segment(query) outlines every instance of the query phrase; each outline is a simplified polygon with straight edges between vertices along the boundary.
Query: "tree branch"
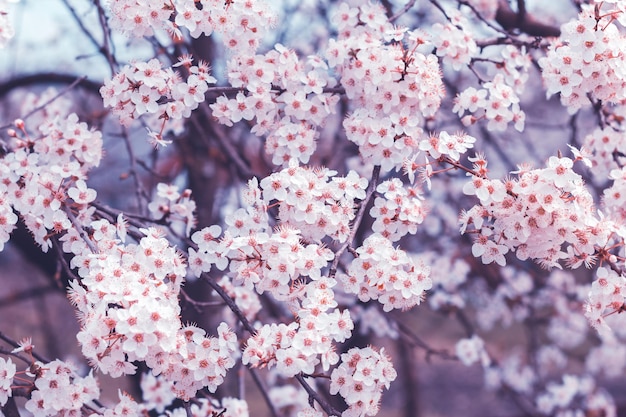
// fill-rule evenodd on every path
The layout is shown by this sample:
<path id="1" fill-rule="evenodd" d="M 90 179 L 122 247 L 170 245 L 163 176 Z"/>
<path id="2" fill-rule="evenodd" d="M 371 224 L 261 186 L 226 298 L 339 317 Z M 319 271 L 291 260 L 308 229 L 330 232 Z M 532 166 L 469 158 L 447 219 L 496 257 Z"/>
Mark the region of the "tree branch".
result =
<path id="1" fill-rule="evenodd" d="M 510 31 L 514 29 L 518 29 L 522 32 L 532 36 L 545 37 L 556 37 L 560 36 L 560 28 L 539 22 L 531 15 L 526 12 L 525 4 L 523 0 L 518 0 L 518 7 L 520 10 L 516 13 L 511 9 L 506 0 L 500 0 L 496 15 L 496 20 L 505 30 Z"/>

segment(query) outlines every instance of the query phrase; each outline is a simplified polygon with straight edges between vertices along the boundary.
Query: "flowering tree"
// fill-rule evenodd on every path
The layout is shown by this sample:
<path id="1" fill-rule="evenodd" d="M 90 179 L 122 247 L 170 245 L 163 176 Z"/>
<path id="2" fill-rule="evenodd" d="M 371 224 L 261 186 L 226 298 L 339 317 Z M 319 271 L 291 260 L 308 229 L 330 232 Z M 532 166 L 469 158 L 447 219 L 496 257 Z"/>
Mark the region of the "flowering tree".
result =
<path id="1" fill-rule="evenodd" d="M 262 0 L 63 0 L 64 5 L 98 53 L 93 62 L 110 73 L 102 80 L 49 74 L 4 80 L 0 94 L 19 94 L 17 114 L 0 121 L 0 248 L 21 230 L 27 230 L 40 251 L 60 266 L 52 279 L 74 307 L 81 328 L 75 338 L 92 371 L 84 372 L 64 358 L 50 359 L 29 339 L 0 333 L 0 405 L 4 416 L 105 415 L 248 416 L 244 386 L 255 384 L 272 416 L 373 416 L 379 413 L 383 391 L 403 383 L 407 417 L 419 414 L 412 401 L 414 354 L 481 369 L 487 387 L 512 398 L 523 415 L 615 416 L 619 407 L 602 381 L 623 374 L 626 364 L 624 309 L 626 292 L 626 156 L 623 152 L 626 105 L 626 1 L 572 1 L 556 19 L 543 21 L 523 1 L 470 0 L 303 2 L 276 4 Z M 419 334 L 410 323 L 429 311 L 459 322 L 463 335 Z M 115 378 L 136 374 L 140 389 L 134 393 L 121 392 L 115 403 L 100 401 L 99 373 Z M 0 0 L 0 46 L 9 47 L 13 31 L 11 5 Z M 497 343 L 495 333 L 528 330 L 522 351 Z M 97 168 L 113 158 L 127 160 L 127 175 L 117 180 Z M 98 98 L 99 110 L 86 111 L 77 98 L 79 89 Z M 131 190 L 124 198 L 114 198 L 104 185 Z M 59 90 L 23 89 L 37 84 L 67 84 Z M 121 141 L 125 151 L 112 150 Z"/>

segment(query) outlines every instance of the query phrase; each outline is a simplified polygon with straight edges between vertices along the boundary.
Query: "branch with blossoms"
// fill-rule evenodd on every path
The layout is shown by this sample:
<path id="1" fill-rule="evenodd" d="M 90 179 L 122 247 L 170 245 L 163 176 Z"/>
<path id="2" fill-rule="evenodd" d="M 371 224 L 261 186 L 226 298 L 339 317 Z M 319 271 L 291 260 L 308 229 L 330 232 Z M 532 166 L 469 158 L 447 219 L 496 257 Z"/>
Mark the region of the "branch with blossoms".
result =
<path id="1" fill-rule="evenodd" d="M 20 116 L 4 123 L 0 169 L 0 249 L 8 242 L 18 223 L 23 223 L 41 250 L 65 259 L 66 291 L 81 325 L 76 339 L 92 371 L 82 376 L 68 361 L 33 358 L 31 341 L 0 351 L 0 403 L 7 414 L 21 414 L 12 397 L 26 396 L 25 410 L 35 415 L 80 414 L 127 415 L 132 414 L 249 416 L 243 380 L 232 369 L 247 365 L 272 414 L 302 417 L 378 415 L 384 393 L 401 379 L 388 352 L 407 356 L 411 349 L 392 350 L 390 340 L 423 351 L 429 364 L 443 358 L 483 373 L 486 387 L 511 396 L 524 413 L 535 415 L 615 415 L 617 406 L 598 381 L 626 370 L 622 312 L 625 304 L 624 155 L 624 10 L 620 3 L 598 2 L 558 29 L 538 22 L 522 0 L 516 13 L 500 1 L 409 1 L 394 14 L 392 5 L 340 3 L 307 17 L 314 42 L 302 43 L 285 28 L 281 43 L 270 40 L 280 16 L 265 1 L 159 0 L 114 0 L 105 5 L 97 1 L 84 16 L 66 2 L 81 31 L 98 50 L 99 58 L 112 72 L 98 90 L 107 116 L 101 130 L 89 127 L 72 107 L 74 87 L 94 86 L 83 78 L 62 81 L 71 86 L 63 91 L 29 95 L 20 100 Z M 529 165 L 519 149 L 548 148 L 553 138 L 534 141 L 526 118 L 537 118 L 535 105 L 551 115 L 595 113 L 598 125 L 571 125 L 572 138 L 585 131 L 581 144 L 564 153 L 550 147 L 540 168 Z M 107 162 L 104 146 L 117 139 L 123 141 L 135 198 L 122 208 L 124 192 L 97 190 L 98 166 Z M 406 324 L 428 309 L 454 321 L 456 328 L 435 343 Z M 98 400 L 97 372 L 116 378 L 137 375 L 140 392 L 120 394 L 112 403 Z M 524 354 L 495 343 L 495 330 L 517 333 L 517 325 L 530 329 Z M 142 60 L 123 61 L 117 51 L 136 52 L 116 40 L 119 32 L 154 51 Z M 13 36 L 0 0 L 0 46 Z M 18 371 L 14 358 L 28 365 Z M 589 272 L 570 272 L 584 265 Z"/>

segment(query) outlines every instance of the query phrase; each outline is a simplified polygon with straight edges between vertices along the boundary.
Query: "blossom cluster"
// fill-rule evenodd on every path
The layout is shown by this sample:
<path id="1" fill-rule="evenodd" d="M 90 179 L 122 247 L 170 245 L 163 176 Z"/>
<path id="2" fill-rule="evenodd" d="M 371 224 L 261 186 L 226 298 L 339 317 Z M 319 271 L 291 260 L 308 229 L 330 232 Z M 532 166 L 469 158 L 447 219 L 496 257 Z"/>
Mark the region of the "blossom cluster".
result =
<path id="1" fill-rule="evenodd" d="M 181 28 L 187 29 L 192 37 L 197 38 L 203 35 L 209 36 L 214 32 L 220 33 L 223 44 L 231 50 L 236 50 L 240 53 L 255 52 L 261 40 L 274 21 L 274 16 L 270 11 L 269 4 L 263 0 L 249 0 L 244 2 L 216 0 L 177 0 L 173 1 L 163 0 L 148 1 L 144 0 L 112 0 L 109 4 L 112 16 L 111 23 L 112 27 L 135 37 L 151 36 L 162 31 L 169 33 L 175 39 L 181 39 L 183 35 Z"/>
<path id="2" fill-rule="evenodd" d="M 160 378 L 146 377 L 141 384 L 144 402 L 138 404 L 129 394 L 120 391 L 118 395 L 119 401 L 111 406 L 99 410 L 99 414 L 91 414 L 91 416 L 102 415 L 106 417 L 121 417 L 147 414 L 153 410 L 157 412 L 160 417 L 203 417 L 211 415 L 219 415 L 225 417 L 249 417 L 248 405 L 245 400 L 229 397 L 222 398 L 219 405 L 206 398 L 197 398 L 186 407 L 169 407 L 165 410 L 164 400 L 169 405 L 171 404 L 170 395 L 168 391 L 168 385 L 163 383 Z M 165 396 L 157 400 L 154 396 Z M 150 380 L 149 384 L 144 382 Z M 160 387 L 155 391 L 156 386 Z"/>
<path id="3" fill-rule="evenodd" d="M 443 58 L 443 63 L 450 65 L 456 71 L 469 64 L 472 58 L 477 55 L 478 49 L 472 33 L 462 28 L 469 26 L 462 14 L 458 13 L 449 13 L 450 21 L 444 24 L 440 23 L 436 23 L 432 25 L 431 30 L 433 34 L 431 39 L 436 51 L 436 55 Z"/>
<path id="4" fill-rule="evenodd" d="M 616 417 L 615 405 L 611 397 L 603 390 L 597 388 L 593 379 L 587 376 L 580 377 L 575 375 L 565 374 L 562 379 L 562 383 L 549 383 L 546 390 L 537 397 L 536 402 L 537 407 L 540 412 L 557 417 L 563 417 L 575 415 L 603 415 L 609 417 Z"/>
<path id="5" fill-rule="evenodd" d="M 282 224 L 288 224 L 298 229 L 304 238 L 315 241 L 320 241 L 326 236 L 340 242 L 345 242 L 350 232 L 350 223 L 355 217 L 355 200 L 364 200 L 368 181 L 352 170 L 344 177 L 338 177 L 336 171 L 323 168 L 312 169 L 303 167 L 292 166 L 270 175 L 261 180 L 260 185 L 263 191 L 263 199 L 266 204 L 276 201 L 279 206 L 278 217 Z"/>
<path id="6" fill-rule="evenodd" d="M 605 332 L 610 327 L 606 324 L 605 315 L 618 311 L 622 311 L 625 302 L 626 292 L 626 277 L 612 270 L 605 267 L 599 267 L 596 272 L 596 280 L 592 283 L 585 309 L 585 315 L 591 324 L 601 332 Z"/>
<path id="7" fill-rule="evenodd" d="M 81 408 L 86 404 L 99 397 L 100 391 L 96 381 L 91 372 L 86 377 L 78 377 L 72 366 L 60 360 L 56 360 L 46 363 L 36 362 L 31 368 L 38 369 L 34 383 L 34 389 L 25 405 L 26 410 L 36 416 L 54 416 L 59 415 L 74 416 L 81 415 Z"/>
<path id="8" fill-rule="evenodd" d="M 265 224 L 249 222 L 245 223 L 240 219 L 251 217 L 249 211 L 240 209 L 226 220 L 233 219 L 234 227 L 229 227 L 220 239 L 221 228 L 214 226 L 203 229 L 192 234 L 192 239 L 197 245 L 197 250 L 189 248 L 189 263 L 191 271 L 197 276 L 210 271 L 213 265 L 222 271 L 228 267 L 236 284 L 241 284 L 262 294 L 267 291 L 280 300 L 285 300 L 290 296 L 293 284 L 298 278 L 307 276 L 314 278 L 321 277 L 321 271 L 334 256 L 331 250 L 316 244 L 303 245 L 300 231 L 285 224 L 272 230 L 265 219 Z"/>
<path id="9" fill-rule="evenodd" d="M 236 56 L 230 59 L 227 64 L 228 80 L 233 87 L 242 89 L 234 98 L 220 96 L 212 106 L 213 115 L 219 122 L 229 126 L 241 120 L 253 121 L 254 126 L 250 131 L 259 136 L 266 135 L 265 149 L 275 165 L 286 165 L 293 159 L 307 164 L 316 147 L 315 142 L 318 136 L 317 127 L 323 126 L 328 116 L 334 113 L 339 96 L 323 91 L 327 87 L 334 87 L 335 82 L 328 74 L 328 66 L 319 57 L 311 56 L 305 61 L 300 60 L 295 52 L 278 43 L 273 49 L 263 55 L 249 56 Z"/>
<path id="10" fill-rule="evenodd" d="M 626 190 L 626 168 L 622 168 L 620 169 L 615 169 L 610 172 L 609 178 L 614 181 L 612 185 L 603 191 L 603 212 L 611 219 L 615 221 L 619 224 L 623 224 L 626 220 L 626 193 L 623 191 Z M 618 234 L 623 235 L 623 232 Z"/>
<path id="11" fill-rule="evenodd" d="M 154 219 L 159 220 L 166 219 L 172 227 L 179 223 L 185 226 L 185 236 L 189 236 L 192 229 L 195 225 L 196 220 L 194 214 L 196 207 L 195 201 L 191 197 L 191 190 L 186 189 L 180 192 L 177 186 L 172 184 L 158 183 L 156 189 L 157 193 L 149 204 L 148 209 Z"/>
<path id="12" fill-rule="evenodd" d="M 333 253 L 323 245 L 304 242 L 321 241 L 327 230 L 331 238 L 345 242 L 350 232 L 349 223 L 354 217 L 354 199 L 364 199 L 367 182 L 353 172 L 344 177 L 335 177 L 332 171 L 325 169 L 311 169 L 300 167 L 290 167 L 262 179 L 260 188 L 256 179 L 250 182 L 247 196 L 249 205 L 236 210 L 225 217 L 227 227 L 220 239 L 222 228 L 216 225 L 200 230 L 192 234 L 192 240 L 198 247 L 189 249 L 189 263 L 191 271 L 197 276 L 210 271 L 213 265 L 221 270 L 230 269 L 236 283 L 242 283 L 250 289 L 254 289 L 261 294 L 268 290 L 276 298 L 283 299 L 291 293 L 291 283 L 300 277 L 307 276 L 315 279 L 321 276 L 321 271 L 333 257 Z M 272 230 L 269 224 L 268 203 L 278 201 L 280 225 Z"/>
<path id="13" fill-rule="evenodd" d="M 52 246 L 51 236 L 64 232 L 71 227 L 69 209 L 79 210 L 95 199 L 96 194 L 94 190 L 88 188 L 84 180 L 88 170 L 98 165 L 102 154 L 102 134 L 98 131 L 90 130 L 85 123 L 79 122 L 76 114 L 72 114 L 63 119 L 58 117 L 39 126 L 39 132 L 31 137 L 23 121 L 17 119 L 15 123 L 17 130 L 12 131 L 14 150 L 3 156 L 0 166 L 0 250 L 8 239 L 18 220 L 14 210 L 19 213 L 37 243 L 46 251 Z"/>
<path id="14" fill-rule="evenodd" d="M 385 312 L 395 309 L 405 310 L 421 303 L 424 296 L 424 292 L 432 287 L 432 282 L 430 278 L 430 268 L 418 259 L 412 259 L 402 250 L 394 248 L 391 241 L 379 234 L 374 234 L 365 239 L 362 246 L 356 249 L 358 256 L 351 262 L 346 274 L 338 274 L 338 280 L 342 283 L 344 291 L 351 294 L 356 294 L 361 301 L 366 302 L 372 299 L 377 300 L 382 304 Z"/>
<path id="15" fill-rule="evenodd" d="M 482 202 L 461 215 L 461 231 L 465 234 L 467 225 L 472 223 L 477 234 L 471 252 L 486 264 L 494 261 L 503 267 L 507 263 L 503 255 L 513 250 L 519 260 L 534 259 L 547 267 L 557 266 L 563 258 L 570 266 L 577 266 L 584 262 L 588 266 L 593 263 L 595 245 L 604 246 L 609 238 L 609 233 L 599 226 L 600 220 L 595 217 L 593 199 L 579 175 L 573 171 L 573 161 L 569 158 L 550 157 L 546 168 L 536 169 L 521 167 L 516 173 L 518 177 L 507 181 L 493 180 L 473 175 L 463 188 L 463 193 L 476 196 Z M 564 244 L 568 252 L 561 251 Z"/>
<path id="16" fill-rule="evenodd" d="M 430 277 L 433 282 L 433 287 L 429 293 L 428 302 L 430 306 L 433 310 L 444 310 L 448 307 L 453 307 L 461 309 L 466 307 L 466 301 L 461 294 L 461 289 L 463 285 L 467 280 L 470 269 L 469 265 L 462 259 L 448 256 L 433 252 L 419 254 L 426 264 L 431 266 L 431 273 Z"/>
<path id="17" fill-rule="evenodd" d="M 502 74 L 497 74 L 491 82 L 484 83 L 483 87 L 477 90 L 473 87 L 469 87 L 458 94 L 455 100 L 455 104 L 453 111 L 457 113 L 459 117 L 463 116 L 466 111 L 470 114 L 462 118 L 464 125 L 471 125 L 482 119 L 487 120 L 487 129 L 495 131 L 505 131 L 510 123 L 514 124 L 515 129 L 521 132 L 524 128 L 525 118 L 525 114 L 520 108 L 519 103 L 520 99 L 511 86 L 506 82 Z"/>
<path id="18" fill-rule="evenodd" d="M 91 222 L 91 246 L 70 233 L 64 236 L 64 249 L 75 254 L 70 265 L 77 267 L 82 281 L 72 281 L 69 296 L 76 307 L 82 324 L 77 337 L 84 355 L 103 372 L 115 377 L 136 372 L 135 361 L 144 361 L 154 375 L 161 375 L 174 386 L 174 391 L 179 398 L 187 399 L 193 397 L 198 389 L 206 387 L 212 392 L 222 383 L 226 370 L 233 366 L 238 351 L 235 336 L 223 322 L 218 328 L 218 338 L 207 337 L 204 330 L 193 325 L 181 326 L 178 296 L 187 269 L 180 255 L 169 243 L 158 230 L 153 228 L 142 230 L 145 236 L 136 244 L 120 244 L 116 237 L 117 228 L 105 220 Z M 97 253 L 91 253 L 91 247 L 96 247 Z"/>
<path id="19" fill-rule="evenodd" d="M 158 413 L 163 413 L 166 407 L 168 407 L 176 398 L 174 391 L 174 387 L 172 383 L 161 376 L 162 375 L 156 376 L 150 372 L 141 374 L 140 386 L 142 394 L 143 406 L 147 410 L 154 410 Z"/>
<path id="20" fill-rule="evenodd" d="M 485 348 L 483 339 L 476 335 L 471 336 L 473 337 L 461 339 L 456 343 L 455 348 L 456 355 L 464 365 L 469 366 L 475 363 L 480 362 L 483 367 L 490 365 L 490 360 Z"/>
<path id="21" fill-rule="evenodd" d="M 16 367 L 10 358 L 6 359 L 0 357 L 0 407 L 4 406 L 12 395 L 12 390 L 11 386 L 16 372 Z"/>
<path id="22" fill-rule="evenodd" d="M 340 82 L 352 103 L 353 111 L 343 122 L 347 138 L 358 145 L 363 160 L 381 165 L 383 173 L 395 168 L 400 168 L 405 157 L 418 151 L 418 145 L 424 134 L 421 126 L 426 119 L 434 115 L 440 105 L 444 92 L 441 72 L 436 55 L 425 55 L 415 50 L 421 45 L 421 39 L 403 28 L 395 28 L 386 18 L 381 4 L 368 3 L 353 8 L 342 2 L 333 16 L 333 23 L 337 25 L 339 33 L 338 38 L 330 40 L 325 52 L 329 65 L 340 77 Z M 407 37 L 407 46 L 402 42 Z"/>
<path id="23" fill-rule="evenodd" d="M 415 188 L 405 188 L 399 178 L 393 178 L 383 182 L 377 186 L 376 191 L 381 194 L 375 198 L 374 205 L 370 210 L 370 215 L 375 219 L 371 230 L 380 234 L 393 242 L 397 241 L 408 233 L 413 234 L 417 233 L 417 226 L 422 223 L 427 212 L 427 209 L 423 201 L 424 199 L 419 190 Z"/>
<path id="24" fill-rule="evenodd" d="M 592 165 L 590 172 L 597 181 L 602 182 L 606 181 L 609 174 L 612 170 L 621 168 L 626 161 L 626 156 L 622 154 L 624 133 L 609 127 L 604 128 L 597 128 L 584 137 L 583 147 L 587 149 L 590 154 L 589 159 Z"/>
<path id="25" fill-rule="evenodd" d="M 332 288 L 337 284 L 333 278 L 320 277 L 298 287 L 292 295 L 297 321 L 287 324 L 267 324 L 262 326 L 255 335 L 248 339 L 242 358 L 243 363 L 258 366 L 275 367 L 276 372 L 285 377 L 292 377 L 302 372 L 312 374 L 320 361 L 324 371 L 328 371 L 329 367 L 337 363 L 339 358 L 334 349 L 333 342 L 344 342 L 350 335 L 354 326 L 348 310 L 338 311 Z"/>
<path id="26" fill-rule="evenodd" d="M 380 401 L 383 388 L 389 388 L 389 384 L 396 378 L 397 374 L 384 350 L 376 351 L 373 347 L 353 348 L 341 355 L 342 364 L 331 373 L 330 393 L 334 395 L 338 393 L 344 398 L 349 407 L 341 416 L 352 417 L 372 416 L 377 414 L 380 406 Z"/>
<path id="27" fill-rule="evenodd" d="M 105 106 L 111 108 L 114 114 L 118 116 L 122 124 L 127 126 L 144 114 L 153 116 L 156 120 L 155 125 L 160 119 L 161 123 L 160 128 L 150 134 L 152 141 L 156 144 L 164 145 L 168 143 L 163 137 L 167 120 L 180 120 L 189 117 L 192 111 L 205 100 L 205 96 L 210 84 L 214 84 L 217 80 L 210 75 L 210 67 L 204 62 L 192 66 L 188 59 L 184 58 L 181 62 L 187 70 L 186 79 L 171 68 L 163 68 L 162 62 L 155 58 L 147 62 L 137 62 L 125 66 L 110 79 L 106 80 L 100 90 Z M 170 126 L 168 129 L 176 130 Z"/>
<path id="28" fill-rule="evenodd" d="M 592 102 L 619 103 L 626 99 L 626 87 L 625 58 L 626 38 L 619 30 L 613 21 L 613 13 L 597 14 L 592 7 L 587 7 L 579 14 L 578 18 L 562 25 L 560 38 L 554 41 L 546 56 L 539 59 L 539 64 L 542 68 L 542 74 L 546 87 L 546 93 L 548 97 L 556 93 L 560 93 L 561 102 L 572 115 L 581 108 L 590 106 Z"/>

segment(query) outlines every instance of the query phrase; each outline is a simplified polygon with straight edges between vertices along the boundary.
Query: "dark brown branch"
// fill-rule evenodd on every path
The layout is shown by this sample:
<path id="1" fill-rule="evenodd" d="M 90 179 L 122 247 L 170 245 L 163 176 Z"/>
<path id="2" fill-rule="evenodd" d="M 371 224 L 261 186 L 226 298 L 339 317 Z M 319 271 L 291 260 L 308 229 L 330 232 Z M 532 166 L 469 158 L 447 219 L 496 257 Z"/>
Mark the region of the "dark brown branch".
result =
<path id="1" fill-rule="evenodd" d="M 75 85 L 88 92 L 99 96 L 100 94 L 101 83 L 84 78 L 80 78 L 75 75 L 46 72 L 44 73 L 38 73 L 12 78 L 0 84 L 0 99 L 19 87 L 28 87 L 36 85 L 61 84 L 73 84 L 77 79 L 81 80 Z"/>
<path id="2" fill-rule="evenodd" d="M 377 186 L 381 167 L 377 164 L 373 170 L 366 192 L 366 198 L 360 203 L 361 205 L 351 228 L 351 232 L 345 243 L 337 250 L 329 271 L 329 277 L 335 277 L 340 258 L 344 251 L 351 247 L 352 244 L 358 229 L 363 218 L 368 204 Z"/>
<path id="3" fill-rule="evenodd" d="M 539 22 L 531 15 L 526 12 L 524 1 L 518 1 L 518 8 L 520 3 L 522 3 L 520 10 L 516 13 L 511 9 L 506 0 L 500 0 L 496 16 L 496 20 L 505 30 L 510 31 L 514 29 L 518 29 L 522 32 L 532 36 L 543 37 L 556 37 L 560 36 L 560 28 Z"/>
<path id="4" fill-rule="evenodd" d="M 315 400 L 329 416 L 340 416 L 342 413 L 334 408 L 333 406 L 320 397 L 318 393 L 314 390 L 310 386 L 304 379 L 303 375 L 300 374 L 295 376 L 296 380 L 300 383 L 307 392 L 310 398 Z"/>
<path id="5" fill-rule="evenodd" d="M 207 274 L 203 273 L 201 277 L 220 296 L 235 315 L 244 327 L 251 335 L 255 335 L 256 331 L 244 314 L 236 304 L 234 300 L 228 295 L 224 289 L 220 286 Z M 341 412 L 337 411 L 316 392 L 304 379 L 303 375 L 296 375 L 295 377 L 307 392 L 310 398 L 314 399 L 328 415 L 341 415 Z"/>
<path id="6" fill-rule="evenodd" d="M 4 415 L 6 417 L 20 417 L 20 414 L 14 399 L 13 397 L 9 397 L 7 403 L 0 409 Z"/>
<path id="7" fill-rule="evenodd" d="M 0 332 L 0 340 L 4 341 L 5 342 L 14 348 L 16 348 L 20 347 L 19 343 L 4 334 L 4 333 Z M 44 363 L 50 362 L 48 360 L 37 354 L 36 354 L 33 349 L 32 354 L 32 356 L 37 360 Z M 24 359 L 20 356 L 16 356 L 21 358 L 19 359 Z M 25 360 L 26 362 L 30 362 L 26 360 Z"/>
<path id="8" fill-rule="evenodd" d="M 416 1 L 417 0 L 409 0 L 405 6 L 395 14 L 391 17 L 389 18 L 389 22 L 393 22 L 406 13 L 415 5 Z"/>
<path id="9" fill-rule="evenodd" d="M 6 296 L 0 299 L 0 308 L 9 306 L 18 302 L 32 298 L 40 297 L 45 295 L 51 292 L 56 292 L 58 288 L 48 285 L 43 286 L 35 287 L 26 290 L 13 293 Z"/>
<path id="10" fill-rule="evenodd" d="M 240 308 L 237 306 L 235 302 L 226 292 L 220 285 L 216 283 L 214 279 L 210 277 L 207 273 L 203 273 L 201 277 L 224 301 L 229 308 L 235 315 L 241 323 L 246 331 L 247 331 L 252 335 L 256 334 L 256 331 Z"/>
<path id="11" fill-rule="evenodd" d="M 259 390 L 263 398 L 271 413 L 272 417 L 280 417 L 272 402 L 265 387 L 263 385 L 258 375 L 254 369 L 248 366 L 247 368 L 255 384 Z"/>
<path id="12" fill-rule="evenodd" d="M 520 25 L 524 22 L 524 21 L 526 17 L 526 9 L 525 0 L 517 0 L 518 10 L 517 15 L 518 17 L 517 21 L 519 26 Z"/>
<path id="13" fill-rule="evenodd" d="M 455 355 L 451 354 L 446 350 L 440 349 L 436 349 L 430 346 L 420 338 L 410 329 L 399 320 L 395 320 L 396 325 L 397 325 L 400 332 L 401 337 L 403 337 L 407 343 L 414 347 L 418 347 L 422 349 L 426 352 L 426 356 L 427 360 L 432 356 L 438 356 L 444 359 L 455 360 L 459 360 Z"/>

